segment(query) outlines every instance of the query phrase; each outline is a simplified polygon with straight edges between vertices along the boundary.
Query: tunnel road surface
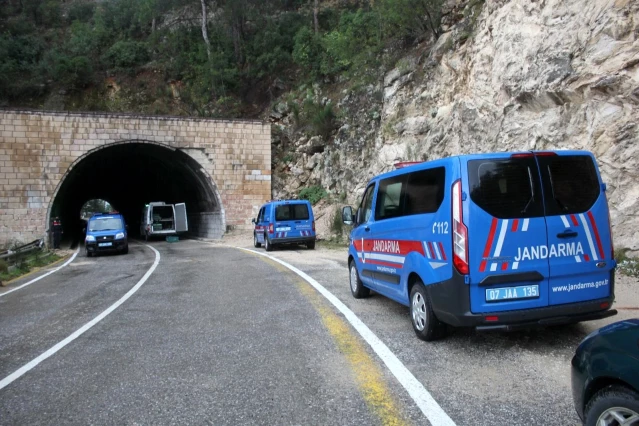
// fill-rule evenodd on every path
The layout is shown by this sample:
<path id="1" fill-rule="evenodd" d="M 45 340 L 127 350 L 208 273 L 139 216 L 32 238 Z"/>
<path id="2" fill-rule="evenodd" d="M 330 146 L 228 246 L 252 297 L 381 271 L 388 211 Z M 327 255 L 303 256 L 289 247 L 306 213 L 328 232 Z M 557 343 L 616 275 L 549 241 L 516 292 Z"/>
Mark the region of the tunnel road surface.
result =
<path id="1" fill-rule="evenodd" d="M 336 311 L 306 283 L 275 262 L 232 248 L 181 240 L 178 244 L 150 243 L 158 252 L 140 243 L 131 244 L 129 255 L 111 255 L 89 258 L 79 256 L 65 268 L 0 299 L 0 381 L 43 354 L 84 326 L 84 332 L 0 390 L 0 425 L 35 424 L 403 424 L 428 423 L 407 394 Z M 111 312 L 96 322 L 95 318 L 111 308 Z M 149 275 L 155 261 L 158 267 Z M 131 296 L 122 303 L 124 294 Z"/>

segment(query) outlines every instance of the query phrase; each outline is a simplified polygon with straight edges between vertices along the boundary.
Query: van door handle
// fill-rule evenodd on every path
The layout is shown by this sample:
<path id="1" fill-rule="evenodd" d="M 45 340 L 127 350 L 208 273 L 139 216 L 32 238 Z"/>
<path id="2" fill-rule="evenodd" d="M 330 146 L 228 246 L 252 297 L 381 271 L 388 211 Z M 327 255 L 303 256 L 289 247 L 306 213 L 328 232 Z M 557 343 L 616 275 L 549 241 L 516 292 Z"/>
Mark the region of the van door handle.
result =
<path id="1" fill-rule="evenodd" d="M 557 235 L 558 238 L 572 238 L 577 236 L 578 234 L 577 232 L 569 230 L 567 230 L 563 232 L 558 234 Z"/>

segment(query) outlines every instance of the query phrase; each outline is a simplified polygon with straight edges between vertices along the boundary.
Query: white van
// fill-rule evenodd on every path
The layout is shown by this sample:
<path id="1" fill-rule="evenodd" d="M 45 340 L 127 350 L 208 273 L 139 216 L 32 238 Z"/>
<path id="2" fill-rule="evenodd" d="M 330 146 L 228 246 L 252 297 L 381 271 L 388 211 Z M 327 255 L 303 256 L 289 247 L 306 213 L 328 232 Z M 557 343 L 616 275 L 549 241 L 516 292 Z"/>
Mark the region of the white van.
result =
<path id="1" fill-rule="evenodd" d="M 167 204 L 164 202 L 151 202 L 146 204 L 143 210 L 140 228 L 140 235 L 144 236 L 146 240 L 154 236 L 163 236 L 174 235 L 188 231 L 188 224 L 185 203 L 173 204 Z"/>

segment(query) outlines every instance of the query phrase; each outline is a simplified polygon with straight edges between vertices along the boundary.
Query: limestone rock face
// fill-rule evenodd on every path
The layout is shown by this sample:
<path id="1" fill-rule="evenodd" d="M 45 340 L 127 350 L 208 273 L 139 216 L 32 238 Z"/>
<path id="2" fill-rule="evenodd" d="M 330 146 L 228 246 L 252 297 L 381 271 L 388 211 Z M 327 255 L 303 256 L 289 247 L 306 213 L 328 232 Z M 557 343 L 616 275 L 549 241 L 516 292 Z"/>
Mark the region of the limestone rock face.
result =
<path id="1" fill-rule="evenodd" d="M 338 131 L 334 141 L 322 152 L 311 150 L 313 169 L 305 168 L 309 178 L 327 188 L 344 194 L 351 204 L 355 204 L 369 177 L 391 169 L 396 161 L 434 159 L 462 153 L 520 150 L 585 149 L 595 154 L 608 190 L 616 246 L 639 250 L 639 2 L 632 0 L 488 0 L 477 9 L 477 2 L 451 1 L 457 10 L 463 10 L 473 19 L 446 25 L 447 31 L 428 49 L 415 49 L 378 83 L 359 95 L 350 93 L 340 101 L 341 108 L 351 107 L 348 124 Z M 356 108 L 358 97 L 365 107 Z"/>

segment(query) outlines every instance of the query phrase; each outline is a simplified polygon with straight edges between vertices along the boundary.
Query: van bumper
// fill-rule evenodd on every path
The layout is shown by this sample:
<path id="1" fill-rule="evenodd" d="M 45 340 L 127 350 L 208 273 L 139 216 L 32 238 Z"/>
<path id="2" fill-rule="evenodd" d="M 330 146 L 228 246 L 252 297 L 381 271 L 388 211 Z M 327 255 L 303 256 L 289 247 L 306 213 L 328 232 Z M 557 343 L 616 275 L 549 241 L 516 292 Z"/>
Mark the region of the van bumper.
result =
<path id="1" fill-rule="evenodd" d="M 112 246 L 104 247 L 99 247 L 96 242 L 85 242 L 86 250 L 90 253 L 98 253 L 117 252 L 125 250 L 128 245 L 127 239 L 122 239 L 120 240 L 114 240 Z"/>
<path id="2" fill-rule="evenodd" d="M 544 326 L 568 324 L 605 318 L 616 315 L 617 311 L 610 308 L 614 300 L 614 272 L 611 273 L 611 295 L 606 298 L 568 304 L 556 305 L 525 310 L 488 312 L 478 314 L 470 312 L 470 297 L 469 286 L 465 284 L 463 276 L 454 271 L 452 279 L 445 282 L 427 287 L 432 303 L 434 311 L 439 320 L 456 327 L 474 327 L 480 331 L 499 330 L 507 331 Z M 487 321 L 486 317 L 493 317 L 496 321 Z M 607 304 L 607 308 L 602 308 L 602 304 Z"/>
<path id="3" fill-rule="evenodd" d="M 310 237 L 303 237 L 281 238 L 269 238 L 270 244 L 304 244 L 311 243 L 316 241 L 316 236 Z"/>

